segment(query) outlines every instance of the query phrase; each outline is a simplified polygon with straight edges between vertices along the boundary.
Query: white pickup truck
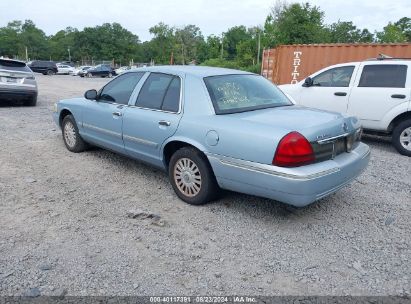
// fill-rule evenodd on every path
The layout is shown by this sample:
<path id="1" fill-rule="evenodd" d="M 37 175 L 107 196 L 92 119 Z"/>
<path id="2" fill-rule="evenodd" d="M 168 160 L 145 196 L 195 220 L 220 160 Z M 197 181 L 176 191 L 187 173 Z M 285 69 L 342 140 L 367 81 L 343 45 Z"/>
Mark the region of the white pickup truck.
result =
<path id="1" fill-rule="evenodd" d="M 334 111 L 356 116 L 361 122 L 363 127 L 366 132 L 391 135 L 393 144 L 399 153 L 411 157 L 411 60 L 385 58 L 358 62 L 352 62 L 330 66 L 315 73 L 298 84 L 280 85 L 279 88 L 294 99 L 296 103 L 304 106 Z"/>

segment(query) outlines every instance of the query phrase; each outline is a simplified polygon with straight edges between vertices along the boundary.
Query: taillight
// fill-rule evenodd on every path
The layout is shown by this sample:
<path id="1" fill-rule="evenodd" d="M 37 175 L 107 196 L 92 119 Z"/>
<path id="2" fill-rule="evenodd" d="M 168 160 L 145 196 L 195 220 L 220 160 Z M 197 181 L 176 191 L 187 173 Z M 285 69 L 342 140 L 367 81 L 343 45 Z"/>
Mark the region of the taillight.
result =
<path id="1" fill-rule="evenodd" d="M 284 167 L 296 167 L 313 163 L 315 160 L 313 149 L 310 143 L 304 136 L 297 132 L 291 132 L 282 138 L 280 142 L 277 147 L 272 163 L 274 165 Z"/>

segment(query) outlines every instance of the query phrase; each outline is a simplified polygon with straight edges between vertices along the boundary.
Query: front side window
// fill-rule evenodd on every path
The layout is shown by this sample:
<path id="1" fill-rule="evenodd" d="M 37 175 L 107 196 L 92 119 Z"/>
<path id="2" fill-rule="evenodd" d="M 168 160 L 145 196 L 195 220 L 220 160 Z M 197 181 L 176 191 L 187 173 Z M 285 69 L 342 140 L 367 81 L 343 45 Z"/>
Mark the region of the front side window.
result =
<path id="1" fill-rule="evenodd" d="M 380 64 L 378 65 L 365 65 L 363 69 L 358 87 L 381 87 L 404 88 L 405 86 L 407 71 L 407 65 L 385 65 Z"/>
<path id="2" fill-rule="evenodd" d="M 216 114 L 229 114 L 268 108 L 293 105 L 290 100 L 274 85 L 262 76 L 256 75 L 222 75 L 220 76 L 213 76 L 204 78 L 205 83 L 214 107 Z"/>
<path id="3" fill-rule="evenodd" d="M 342 67 L 334 68 L 321 73 L 313 78 L 313 86 L 326 87 L 348 87 L 354 70 L 354 66 L 346 66 Z"/>
<path id="4" fill-rule="evenodd" d="M 151 73 L 142 87 L 136 102 L 136 106 L 144 108 L 160 110 L 172 112 L 178 112 L 179 108 L 180 96 L 180 87 L 181 85 L 179 77 L 171 75 L 159 73 Z"/>
<path id="5" fill-rule="evenodd" d="M 134 88 L 140 80 L 144 74 L 144 72 L 140 72 L 138 73 L 127 73 L 120 76 L 116 78 L 110 82 L 104 87 L 100 93 L 99 97 L 99 101 L 115 103 L 127 105 Z"/>

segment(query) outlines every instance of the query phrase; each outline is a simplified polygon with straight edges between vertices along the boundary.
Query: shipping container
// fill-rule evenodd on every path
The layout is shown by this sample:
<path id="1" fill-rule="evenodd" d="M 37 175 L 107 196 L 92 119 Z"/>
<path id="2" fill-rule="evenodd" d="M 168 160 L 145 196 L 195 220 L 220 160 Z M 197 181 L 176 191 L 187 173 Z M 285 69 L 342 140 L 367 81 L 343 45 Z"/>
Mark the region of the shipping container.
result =
<path id="1" fill-rule="evenodd" d="M 350 62 L 363 61 L 372 58 L 376 58 L 381 54 L 397 58 L 411 58 L 411 43 L 394 43 L 392 44 L 308 44 L 282 45 L 272 49 L 267 49 L 263 51 L 262 65 L 261 74 L 276 84 L 281 84 L 296 83 L 304 79 L 311 74 L 323 68 L 336 64 Z"/>

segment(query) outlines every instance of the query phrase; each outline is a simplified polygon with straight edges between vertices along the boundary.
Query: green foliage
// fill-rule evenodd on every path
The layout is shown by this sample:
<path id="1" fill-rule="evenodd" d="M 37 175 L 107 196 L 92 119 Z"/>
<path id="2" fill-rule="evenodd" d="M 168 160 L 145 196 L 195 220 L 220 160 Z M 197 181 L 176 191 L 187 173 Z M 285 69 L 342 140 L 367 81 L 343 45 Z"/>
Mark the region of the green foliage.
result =
<path id="1" fill-rule="evenodd" d="M 234 69 L 240 69 L 240 67 L 238 63 L 236 61 L 223 59 L 219 58 L 212 58 L 214 59 L 209 59 L 200 64 L 203 66 L 207 66 L 218 67 Z"/>
<path id="2" fill-rule="evenodd" d="M 31 20 L 25 20 L 25 22 L 17 21 L 9 22 L 6 27 L 0 28 L 0 55 L 5 55 L 11 57 L 25 58 L 25 49 L 27 48 L 29 53 L 34 57 L 43 57 L 48 55 L 48 43 L 47 38 L 44 32 L 36 27 Z"/>
<path id="3" fill-rule="evenodd" d="M 338 22 L 331 24 L 328 29 L 329 35 L 329 42 L 334 43 L 347 43 L 368 42 L 373 42 L 373 35 L 366 29 L 361 30 L 356 27 L 352 22 L 346 22 L 338 21 Z"/>
<path id="4" fill-rule="evenodd" d="M 323 23 L 324 16 L 324 12 L 320 10 L 318 6 L 312 6 L 308 3 L 301 4 L 295 3 L 288 5 L 283 2 L 277 2 L 271 13 L 267 18 L 265 26 L 265 30 L 268 42 L 272 47 L 281 44 L 304 44 L 324 42 L 326 40 L 327 32 Z"/>
<path id="5" fill-rule="evenodd" d="M 219 58 L 215 58 L 207 60 L 200 64 L 202 66 L 208 66 L 225 68 L 241 70 L 248 71 L 253 73 L 260 74 L 261 70 L 261 64 L 255 65 L 250 65 L 246 66 L 242 65 L 238 62 L 233 60 L 227 60 Z"/>
<path id="6" fill-rule="evenodd" d="M 405 36 L 406 36 L 407 42 L 411 42 L 411 18 L 407 17 L 404 17 L 402 18 L 393 24 L 398 27 Z"/>
<path id="7" fill-rule="evenodd" d="M 224 34 L 223 39 L 223 45 L 225 52 L 225 53 L 224 57 L 229 60 L 234 60 L 237 56 L 237 46 L 241 43 L 249 40 L 253 38 L 247 30 L 245 26 L 237 26 L 231 28 Z"/>
<path id="8" fill-rule="evenodd" d="M 384 43 L 405 42 L 407 41 L 407 37 L 405 32 L 402 31 L 401 27 L 394 24 L 390 23 L 382 29 L 384 30 L 376 33 L 376 37 L 378 42 Z"/>

